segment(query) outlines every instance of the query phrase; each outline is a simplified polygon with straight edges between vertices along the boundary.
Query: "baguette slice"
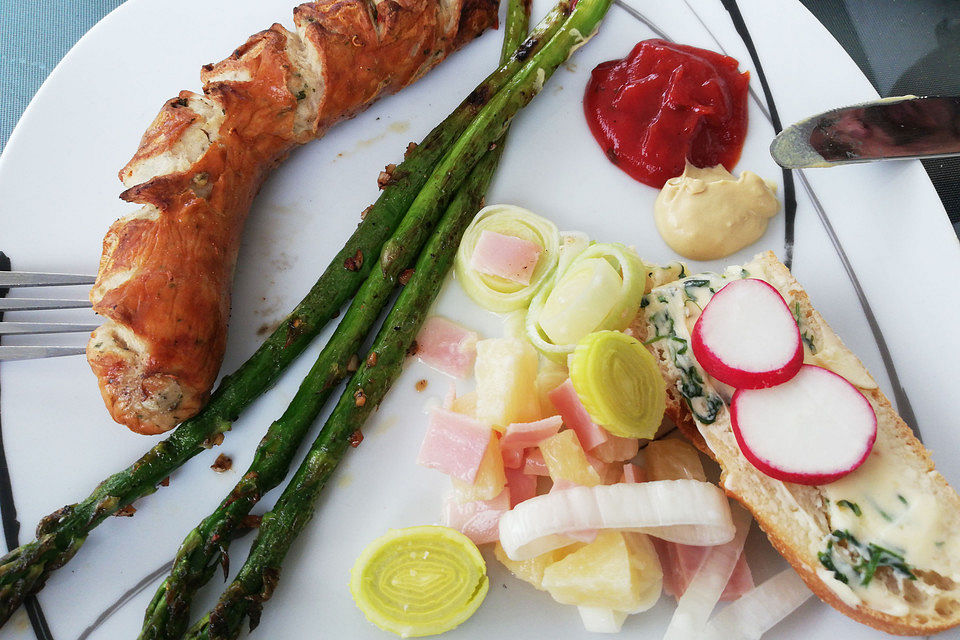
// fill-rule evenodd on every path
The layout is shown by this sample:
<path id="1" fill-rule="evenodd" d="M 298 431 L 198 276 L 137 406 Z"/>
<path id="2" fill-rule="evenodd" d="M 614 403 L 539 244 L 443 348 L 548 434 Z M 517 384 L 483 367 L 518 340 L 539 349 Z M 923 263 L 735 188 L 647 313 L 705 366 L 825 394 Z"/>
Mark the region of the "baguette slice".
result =
<path id="1" fill-rule="evenodd" d="M 903 635 L 926 635 L 960 625 L 960 498 L 935 469 L 929 453 L 895 411 L 858 359 L 847 349 L 811 304 L 806 293 L 775 255 L 768 251 L 742 267 L 731 267 L 724 273 L 693 276 L 655 288 L 647 295 L 632 329 L 648 345 L 657 359 L 668 386 L 667 413 L 687 437 L 722 466 L 721 482 L 726 492 L 750 510 L 775 547 L 818 597 L 849 617 L 883 631 Z M 713 293 L 729 280 L 744 277 L 761 278 L 779 289 L 797 319 L 805 345 L 805 362 L 832 369 L 858 387 L 874 408 L 878 422 L 878 438 L 870 457 L 858 470 L 826 486 L 806 486 L 778 481 L 757 470 L 741 453 L 733 435 L 727 407 L 732 389 L 710 378 L 696 362 L 689 345 L 691 327 Z M 868 581 L 870 557 L 879 565 Z"/>

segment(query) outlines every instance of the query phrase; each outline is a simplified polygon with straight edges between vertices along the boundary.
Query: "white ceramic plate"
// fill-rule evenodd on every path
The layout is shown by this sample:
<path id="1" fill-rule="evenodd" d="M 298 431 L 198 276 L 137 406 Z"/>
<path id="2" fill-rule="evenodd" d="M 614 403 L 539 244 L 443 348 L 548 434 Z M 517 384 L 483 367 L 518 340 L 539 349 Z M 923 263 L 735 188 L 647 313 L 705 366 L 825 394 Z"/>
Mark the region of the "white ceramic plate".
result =
<path id="1" fill-rule="evenodd" d="M 181 88 L 198 88 L 198 66 L 224 57 L 250 34 L 275 21 L 290 22 L 290 4 L 284 0 L 129 0 L 88 33 L 50 76 L 25 114 L 0 159 L 0 246 L 20 269 L 95 273 L 103 233 L 114 219 L 128 212 L 115 177 L 161 104 Z M 805 172 L 799 180 L 794 271 L 822 312 L 892 396 L 894 387 L 839 252 L 842 248 L 874 313 L 923 435 L 948 481 L 960 487 L 960 446 L 953 379 L 958 375 L 960 250 L 936 195 L 919 163 L 903 162 Z M 377 194 L 375 179 L 382 166 L 399 158 L 408 140 L 419 140 L 494 66 L 501 36 L 490 32 L 419 82 L 295 153 L 266 183 L 250 215 L 237 273 L 225 372 L 234 369 L 259 343 L 258 329 L 280 319 L 309 287 Z M 541 96 L 518 117 L 488 202 L 515 202 L 554 219 L 562 229 L 581 229 L 595 238 L 633 243 L 647 260 L 666 261 L 674 257 L 655 232 L 650 210 L 656 193 L 612 167 L 587 132 L 580 103 L 588 73 L 598 62 L 625 55 L 637 41 L 656 35 L 641 17 L 676 41 L 728 52 L 753 71 L 749 55 L 720 1 L 660 2 L 629 0 L 634 13 L 614 5 L 599 35 L 553 78 Z M 388 528 L 436 522 L 446 478 L 414 465 L 428 397 L 444 394 L 448 381 L 413 362 L 365 429 L 363 446 L 350 452 L 318 504 L 317 515 L 288 555 L 282 580 L 254 638 L 386 638 L 356 610 L 347 591 L 348 569 L 365 544 Z M 75 559 L 52 577 L 39 598 L 54 638 L 133 638 L 157 579 L 143 579 L 170 560 L 185 532 L 213 508 L 245 469 L 264 428 L 282 411 L 319 348 L 318 342 L 278 384 L 238 420 L 221 448 L 202 454 L 172 476 L 170 486 L 139 502 L 134 518 L 111 518 L 94 531 Z M 2 433 L 24 542 L 41 516 L 85 496 L 102 478 L 133 461 L 155 441 L 132 433 L 110 421 L 84 359 L 76 357 L 2 365 Z M 876 94 L 841 48 L 796 1 L 745 0 L 740 3 L 785 123 L 834 106 L 875 98 Z M 586 638 L 574 607 L 560 606 L 491 563 L 492 590 L 477 615 L 448 637 Z M 768 635 L 772 638 L 872 638 L 881 635 L 811 601 Z M 756 100 L 752 100 L 750 134 L 739 166 L 778 181 L 781 175 L 766 152 L 773 130 Z M 474 308 L 454 284 L 442 294 L 440 311 L 491 335 L 500 334 L 499 320 Z M 652 612 L 629 619 L 625 634 L 658 636 L 674 608 L 666 597 Z M 761 580 L 783 565 L 756 531 L 749 541 L 750 563 Z M 760 242 L 728 260 L 737 263 L 766 247 L 783 254 L 784 222 L 781 214 Z M 31 638 L 33 634 L 22 610 L 4 628 L 4 637 Z M 218 475 L 208 468 L 220 451 L 234 458 L 234 471 Z M 194 610 L 206 611 L 223 586 L 216 578 Z M 231 548 L 234 571 L 246 555 L 249 537 Z M 534 1 L 535 18 L 545 12 L 551 0 Z M 421 377 L 430 381 L 425 393 L 413 389 Z M 837 247 L 825 229 L 836 230 Z"/>

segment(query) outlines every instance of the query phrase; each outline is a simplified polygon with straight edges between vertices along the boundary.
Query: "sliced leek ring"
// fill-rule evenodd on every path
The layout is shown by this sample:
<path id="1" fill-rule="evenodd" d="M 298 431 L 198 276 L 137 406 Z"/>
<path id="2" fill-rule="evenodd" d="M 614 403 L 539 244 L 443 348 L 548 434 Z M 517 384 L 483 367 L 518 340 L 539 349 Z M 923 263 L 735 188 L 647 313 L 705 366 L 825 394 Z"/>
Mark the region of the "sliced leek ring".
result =
<path id="1" fill-rule="evenodd" d="M 469 618 L 481 604 L 489 588 L 485 563 L 475 544 L 468 538 L 454 529 L 438 526 L 419 526 L 391 531 L 372 542 L 364 549 L 351 570 L 350 591 L 356 603 L 368 620 L 382 629 L 406 638 L 438 634 L 451 630 Z"/>
<path id="2" fill-rule="evenodd" d="M 653 438 L 663 418 L 666 398 L 664 381 L 653 355 L 636 339 L 618 331 L 601 331 L 587 335 L 577 346 L 570 359 L 570 377 L 576 392 L 591 418 L 615 435 L 633 438 Z"/>
<path id="3" fill-rule="evenodd" d="M 543 283 L 549 279 L 557 265 L 560 236 L 557 227 L 550 221 L 523 208 L 508 204 L 489 205 L 480 211 L 465 231 L 455 259 L 455 274 L 462 287 L 477 304 L 489 310 L 502 313 L 526 308 Z M 471 266 L 471 258 L 483 230 L 491 231 L 524 239 L 543 247 L 528 286 L 497 276 L 480 273 Z"/>
<path id="4" fill-rule="evenodd" d="M 627 328 L 637 313 L 645 288 L 648 268 L 633 250 L 618 244 L 596 243 L 582 250 L 540 290 L 530 303 L 525 323 L 528 340 L 546 357 L 556 362 L 563 364 L 580 339 L 591 332 L 599 330 L 622 330 Z"/>

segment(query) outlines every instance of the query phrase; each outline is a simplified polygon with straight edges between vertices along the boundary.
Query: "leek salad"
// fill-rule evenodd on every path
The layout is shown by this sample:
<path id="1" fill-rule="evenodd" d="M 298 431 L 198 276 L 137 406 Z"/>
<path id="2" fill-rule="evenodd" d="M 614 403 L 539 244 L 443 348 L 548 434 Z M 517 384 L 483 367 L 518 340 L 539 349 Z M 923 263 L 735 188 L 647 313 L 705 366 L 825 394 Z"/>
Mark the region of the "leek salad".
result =
<path id="1" fill-rule="evenodd" d="M 451 630 L 469 618 L 483 601 L 489 587 L 485 563 L 478 549 L 470 539 L 454 529 L 437 526 L 418 526 L 391 531 L 371 542 L 364 550 L 351 570 L 350 591 L 357 605 L 369 620 L 380 628 L 405 638 L 439 634 Z"/>
<path id="2" fill-rule="evenodd" d="M 478 304 L 488 310 L 501 313 L 526 308 L 539 289 L 553 273 L 557 265 L 560 242 L 560 236 L 556 226 L 550 221 L 523 208 L 507 204 L 490 205 L 480 211 L 465 231 L 455 261 L 455 275 L 465 292 Z M 482 273 L 471 267 L 472 258 L 483 231 L 489 231 L 526 240 L 539 246 L 542 250 L 528 284 L 518 283 L 499 276 Z"/>
<path id="3" fill-rule="evenodd" d="M 601 330 L 621 331 L 627 328 L 635 316 L 645 290 L 647 267 L 632 250 L 619 244 L 595 243 L 585 248 L 568 262 L 563 271 L 558 271 L 552 282 L 543 287 L 532 300 L 527 313 L 525 324 L 527 337 L 539 352 L 554 361 L 564 363 L 579 341 L 590 333 Z"/>

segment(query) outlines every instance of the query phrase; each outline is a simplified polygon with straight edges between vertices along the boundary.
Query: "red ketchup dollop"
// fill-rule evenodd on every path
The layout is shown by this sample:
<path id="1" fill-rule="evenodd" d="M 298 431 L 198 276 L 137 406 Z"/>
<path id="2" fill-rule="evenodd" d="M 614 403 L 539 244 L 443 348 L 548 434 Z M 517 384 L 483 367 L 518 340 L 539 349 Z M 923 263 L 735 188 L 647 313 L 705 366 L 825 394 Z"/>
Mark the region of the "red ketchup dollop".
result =
<path id="1" fill-rule="evenodd" d="M 739 72 L 737 59 L 707 50 L 653 39 L 639 42 L 625 59 L 602 63 L 593 70 L 584 98 L 584 110 L 592 133 L 612 162 L 638 181 L 660 189 L 668 179 L 682 174 L 687 159 L 698 168 L 721 164 L 730 171 L 740 157 L 747 128 L 747 98 L 749 74 Z"/>

